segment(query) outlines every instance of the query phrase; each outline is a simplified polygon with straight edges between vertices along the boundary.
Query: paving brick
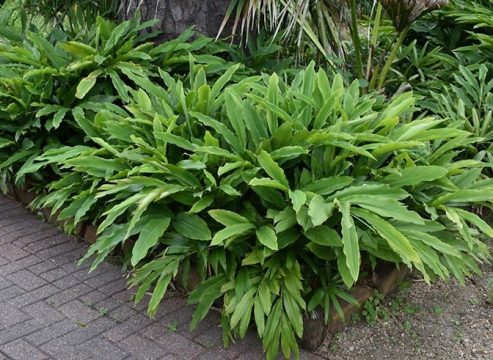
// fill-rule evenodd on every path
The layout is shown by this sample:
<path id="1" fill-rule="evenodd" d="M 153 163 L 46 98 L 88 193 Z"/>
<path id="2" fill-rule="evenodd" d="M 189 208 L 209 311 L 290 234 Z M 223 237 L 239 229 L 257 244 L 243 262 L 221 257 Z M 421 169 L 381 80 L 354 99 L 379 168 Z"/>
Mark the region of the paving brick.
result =
<path id="1" fill-rule="evenodd" d="M 16 234 L 5 234 L 1 237 L 10 238 L 11 235 L 16 237 L 14 241 L 22 242 L 20 243 L 26 244 L 39 241 L 47 237 L 53 236 L 60 233 L 60 231 L 49 224 L 44 222 L 36 221 L 30 227 L 19 230 L 14 233 Z"/>
<path id="2" fill-rule="evenodd" d="M 172 353 L 182 355 L 188 358 L 192 358 L 197 356 L 205 351 L 206 349 L 200 345 L 192 341 L 186 337 L 178 333 L 165 331 L 162 324 L 156 324 L 147 328 L 144 334 L 144 336 L 157 342 L 166 350 Z"/>
<path id="3" fill-rule="evenodd" d="M 79 299 L 86 304 L 96 304 L 108 298 L 107 295 L 104 294 L 97 290 L 95 290 L 83 295 L 79 298 Z"/>
<path id="4" fill-rule="evenodd" d="M 74 241 L 62 235 L 57 237 L 64 238 L 65 241 L 54 246 L 47 248 L 43 250 L 37 251 L 37 255 L 44 258 L 49 258 L 51 259 L 58 256 L 63 254 L 72 252 L 77 249 L 80 249 L 82 252 L 82 248 L 77 245 Z"/>
<path id="5" fill-rule="evenodd" d="M 192 332 L 190 331 L 190 327 L 189 325 L 191 321 L 193 313 L 193 307 L 187 306 L 165 316 L 160 319 L 159 323 L 162 329 L 165 329 L 171 326 L 171 327 L 176 328 L 176 331 L 189 338 L 192 338 L 201 332 L 199 330 Z M 201 322 L 200 325 L 201 329 L 206 327 L 212 325 L 212 324 L 205 322 Z"/>
<path id="6" fill-rule="evenodd" d="M 173 297 L 169 297 L 169 294 L 162 302 L 156 314 L 156 318 L 161 319 L 159 318 L 165 317 L 169 314 L 178 311 L 187 306 L 186 301 L 182 296 L 178 295 L 173 295 Z"/>
<path id="7" fill-rule="evenodd" d="M 124 322 L 133 316 L 137 314 L 137 311 L 125 305 L 120 305 L 120 306 L 116 308 L 109 311 L 108 316 L 113 319 L 119 322 Z"/>
<path id="8" fill-rule="evenodd" d="M 84 284 L 80 284 L 76 286 L 62 291 L 61 291 L 53 286 L 59 292 L 49 298 L 47 302 L 55 307 L 58 307 L 65 303 L 78 298 L 85 294 L 90 292 L 92 289 L 88 286 Z"/>
<path id="9" fill-rule="evenodd" d="M 23 208 L 18 207 L 16 208 L 8 209 L 3 209 L 0 213 L 0 228 L 3 228 L 12 224 L 18 223 L 18 222 L 22 220 L 29 219 L 29 215 L 27 213 Z"/>
<path id="10" fill-rule="evenodd" d="M 77 262 L 82 258 L 85 253 L 85 249 L 78 248 L 73 251 L 54 256 L 49 258 L 52 262 L 63 268 L 63 269 L 69 273 L 72 273 L 77 270 Z"/>
<path id="11" fill-rule="evenodd" d="M 57 265 L 49 261 L 42 261 L 42 262 L 29 266 L 27 269 L 33 273 L 39 275 L 43 278 L 49 282 L 54 281 L 49 279 L 48 279 L 43 275 L 48 272 L 53 270 L 57 268 Z"/>
<path id="12" fill-rule="evenodd" d="M 51 253 L 49 251 L 53 248 L 65 244 L 70 244 L 73 242 L 65 234 L 61 233 L 57 233 L 57 234 L 43 238 L 38 241 L 30 243 L 26 245 L 26 249 L 28 249 L 33 252 L 46 258 L 50 257 Z"/>
<path id="13" fill-rule="evenodd" d="M 65 316 L 75 321 L 86 323 L 88 323 L 102 316 L 94 309 L 85 304 L 78 300 L 75 300 L 62 305 L 59 309 Z"/>
<path id="14" fill-rule="evenodd" d="M 69 276 L 62 277 L 62 278 L 52 282 L 52 286 L 53 285 L 61 289 L 64 289 L 77 286 L 81 283 L 78 279 L 72 276 L 68 275 Z"/>
<path id="15" fill-rule="evenodd" d="M 83 351 L 88 354 L 90 358 L 94 359 L 115 360 L 120 360 L 124 359 L 128 357 L 128 353 L 118 347 L 107 340 L 103 338 L 94 338 L 82 344 L 77 346 L 76 349 Z M 141 356 L 140 359 L 148 359 L 147 357 Z"/>
<path id="16" fill-rule="evenodd" d="M 163 348 L 151 341 L 141 336 L 137 335 L 132 335 L 127 338 L 119 342 L 118 345 L 136 358 L 139 358 L 149 360 L 158 359 L 163 356 L 168 354 L 169 352 Z"/>
<path id="17" fill-rule="evenodd" d="M 64 319 L 66 317 L 62 313 L 44 301 L 40 301 L 33 304 L 23 307 L 21 310 L 32 317 L 46 324 L 50 324 L 55 323 Z"/>
<path id="18" fill-rule="evenodd" d="M 133 295 L 129 290 L 125 289 L 125 290 L 119 292 L 115 294 L 111 295 L 111 298 L 120 303 L 130 303 L 130 305 L 133 309 L 137 308 L 134 303 L 134 299 Z M 145 307 L 144 310 L 145 312 Z"/>
<path id="19" fill-rule="evenodd" d="M 28 216 L 19 217 L 17 221 L 1 228 L 5 235 L 8 235 L 13 233 L 16 234 L 20 231 L 26 231 L 30 229 L 38 224 L 38 220 L 33 218 L 28 215 Z"/>
<path id="20" fill-rule="evenodd" d="M 210 349 L 212 350 L 208 350 L 203 353 L 202 353 L 195 358 L 198 360 L 226 360 L 233 359 L 232 357 L 228 357 L 225 350 L 221 349 Z"/>
<path id="21" fill-rule="evenodd" d="M 28 292 L 9 300 L 9 304 L 10 303 L 20 308 L 47 298 L 51 296 L 60 290 L 49 284 L 44 286 Z"/>
<path id="22" fill-rule="evenodd" d="M 81 266 L 80 265 L 72 275 L 76 277 L 81 280 L 86 280 L 108 272 L 119 272 L 117 268 L 113 265 L 107 263 L 103 263 L 98 266 L 94 271 L 90 272 L 88 266 L 90 267 L 91 263 L 89 260 L 84 262 Z"/>
<path id="23" fill-rule="evenodd" d="M 8 243 L 0 246 L 0 252 L 2 256 L 10 260 L 18 260 L 22 258 L 26 257 L 30 254 L 29 253 L 23 250 L 12 244 Z"/>
<path id="24" fill-rule="evenodd" d="M 42 278 L 51 283 L 52 283 L 67 276 L 68 274 L 66 271 L 58 267 L 56 264 L 50 263 L 53 267 L 52 269 L 40 275 Z M 45 264 L 49 262 L 44 262 Z"/>
<path id="25" fill-rule="evenodd" d="M 6 328 L 27 320 L 31 318 L 27 314 L 20 310 L 8 304 L 2 304 L 0 307 L 0 324 Z"/>
<path id="26" fill-rule="evenodd" d="M 218 325 L 218 323 L 215 323 L 201 333 L 194 337 L 194 341 L 198 343 L 207 348 L 212 348 L 220 346 L 222 342 L 222 329 Z"/>
<path id="27" fill-rule="evenodd" d="M 32 344 L 36 346 L 39 346 L 73 331 L 79 328 L 77 324 L 71 320 L 64 318 L 64 320 L 50 325 L 40 329 L 26 336 L 25 339 Z"/>
<path id="28" fill-rule="evenodd" d="M 110 269 L 109 271 L 103 272 L 87 280 L 85 280 L 85 283 L 94 288 L 99 288 L 104 286 L 105 285 L 111 283 L 112 285 L 115 281 L 123 279 L 123 275 L 118 271 L 115 271 L 115 269 Z M 126 285 L 125 288 L 126 290 Z"/>
<path id="29" fill-rule="evenodd" d="M 21 339 L 18 339 L 0 347 L 0 350 L 8 356 L 13 360 L 41 360 L 50 358 L 46 354 L 42 352 L 25 341 Z"/>
<path id="30" fill-rule="evenodd" d="M 52 359 L 61 360 L 83 360 L 90 359 L 90 355 L 86 353 L 83 349 L 78 349 L 74 346 L 66 343 L 63 338 L 57 338 L 41 346 L 42 350 L 50 355 Z"/>
<path id="31" fill-rule="evenodd" d="M 186 358 L 184 357 L 183 357 L 173 354 L 170 354 L 166 355 L 159 360 L 182 360 Z"/>
<path id="32" fill-rule="evenodd" d="M 44 324 L 35 319 L 31 319 L 17 324 L 0 331 L 0 345 L 8 343 L 14 340 L 19 339 L 36 331 L 44 327 Z"/>
<path id="33" fill-rule="evenodd" d="M 10 281 L 27 290 L 33 290 L 47 284 L 45 280 L 38 276 L 26 270 L 21 270 L 17 272 L 9 275 L 8 278 Z"/>
<path id="34" fill-rule="evenodd" d="M 0 302 L 5 302 L 6 300 L 14 298 L 21 295 L 25 293 L 25 291 L 19 287 L 15 285 L 8 287 L 1 290 L 0 291 Z"/>
<path id="35" fill-rule="evenodd" d="M 10 260 L 9 260 L 2 256 L 0 256 L 0 266 L 6 265 L 6 264 L 10 263 Z"/>
<path id="36" fill-rule="evenodd" d="M 100 335 L 101 334 L 116 326 L 116 322 L 112 320 L 105 317 L 103 317 L 89 323 L 86 323 L 74 321 L 77 326 L 77 329 L 58 338 L 64 342 L 69 345 L 78 345 L 83 343 L 88 340 Z"/>
<path id="37" fill-rule="evenodd" d="M 6 275 L 36 264 L 37 264 L 43 261 L 43 260 L 33 255 L 31 255 L 18 260 L 14 260 L 5 265 L 1 266 L 0 267 L 0 274 Z"/>
<path id="38" fill-rule="evenodd" d="M 119 279 L 114 281 L 106 285 L 99 287 L 98 290 L 109 296 L 116 294 L 127 289 L 127 280 L 122 278 Z"/>
<path id="39" fill-rule="evenodd" d="M 248 332 L 244 338 L 240 340 L 236 341 L 236 343 L 232 343 L 228 349 L 239 354 L 243 354 L 250 353 L 258 355 L 264 353 L 260 342 L 255 332 Z"/>
<path id="40" fill-rule="evenodd" d="M 103 333 L 103 336 L 110 340 L 110 341 L 117 342 L 131 335 L 136 333 L 150 324 L 152 324 L 152 320 L 150 320 L 147 316 L 140 314 L 136 314 L 125 321 L 125 322 L 117 324 L 116 326 Z"/>
<path id="41" fill-rule="evenodd" d="M 8 287 L 12 285 L 12 283 L 6 279 L 0 277 L 0 290 L 1 290 Z"/>

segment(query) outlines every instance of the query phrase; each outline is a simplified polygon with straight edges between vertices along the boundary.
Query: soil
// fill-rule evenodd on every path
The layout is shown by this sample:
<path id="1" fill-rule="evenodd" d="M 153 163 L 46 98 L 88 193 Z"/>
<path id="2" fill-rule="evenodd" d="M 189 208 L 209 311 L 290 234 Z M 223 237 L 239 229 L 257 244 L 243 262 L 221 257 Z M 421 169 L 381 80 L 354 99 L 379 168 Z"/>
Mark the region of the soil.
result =
<path id="1" fill-rule="evenodd" d="M 454 280 L 439 282 L 429 285 L 417 278 L 405 281 L 400 288 L 384 300 L 380 307 L 378 319 L 371 325 L 364 315 L 352 319 L 353 323 L 340 333 L 329 335 L 316 353 L 323 358 L 336 360 L 349 359 L 390 359 L 394 360 L 407 359 L 442 359 L 451 360 L 460 359 L 489 360 L 493 359 L 493 304 L 489 303 L 488 291 L 492 291 L 493 271 L 493 264 L 482 264 L 483 275 L 466 280 L 466 284 L 462 287 Z M 373 303 L 373 309 L 377 304 Z"/>

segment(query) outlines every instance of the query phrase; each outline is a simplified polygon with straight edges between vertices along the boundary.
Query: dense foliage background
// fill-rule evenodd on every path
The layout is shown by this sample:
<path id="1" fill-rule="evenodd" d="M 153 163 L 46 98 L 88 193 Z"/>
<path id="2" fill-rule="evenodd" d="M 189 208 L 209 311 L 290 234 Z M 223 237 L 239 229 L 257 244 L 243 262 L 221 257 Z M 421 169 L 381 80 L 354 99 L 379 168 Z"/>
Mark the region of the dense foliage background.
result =
<path id="1" fill-rule="evenodd" d="M 493 228 L 477 214 L 491 209 L 493 197 L 491 174 L 493 83 L 491 74 L 493 2 L 489 1 L 358 1 L 230 1 L 222 34 L 236 34 L 233 43 L 213 40 L 188 29 L 174 40 L 159 42 L 163 35 L 155 31 L 156 21 L 142 22 L 138 13 L 127 21 L 113 21 L 121 10 L 116 2 L 75 2 L 9 1 L 0 10 L 0 173 L 3 192 L 14 184 L 39 192 L 32 208 L 51 207 L 53 212 L 74 225 L 89 221 L 98 227 L 99 237 L 84 259 L 93 261 L 93 269 L 111 254 L 120 256 L 123 265 L 133 273 L 128 285 L 137 287 L 135 301 L 146 299 L 152 317 L 172 281 L 186 281 L 192 268 L 203 280 L 187 297 L 196 307 L 192 327 L 202 320 L 213 305 L 221 307 L 225 343 L 255 326 L 268 358 L 298 356 L 297 340 L 303 335 L 303 316 L 321 309 L 327 322 L 332 310 L 342 315 L 341 303 L 354 301 L 349 291 L 383 261 L 415 269 L 427 282 L 452 276 L 463 282 L 465 276 L 480 272 L 477 264 L 491 257 L 482 236 L 493 236 Z"/>

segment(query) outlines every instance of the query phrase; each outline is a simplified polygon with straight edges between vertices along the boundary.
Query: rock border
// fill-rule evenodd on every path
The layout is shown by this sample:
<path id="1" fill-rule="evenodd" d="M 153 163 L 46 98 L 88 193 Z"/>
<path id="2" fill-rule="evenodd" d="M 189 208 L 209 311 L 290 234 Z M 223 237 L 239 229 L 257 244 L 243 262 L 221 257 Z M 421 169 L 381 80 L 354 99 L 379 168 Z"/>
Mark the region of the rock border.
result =
<path id="1" fill-rule="evenodd" d="M 344 318 L 340 317 L 334 309 L 329 313 L 329 325 L 325 324 L 323 312 L 319 309 L 309 314 L 305 314 L 303 323 L 304 327 L 304 333 L 299 345 L 312 352 L 319 348 L 327 337 L 344 329 L 350 322 L 353 314 L 360 312 L 363 304 L 373 296 L 376 289 L 385 296 L 395 290 L 402 281 L 407 277 L 410 272 L 408 268 L 402 265 L 398 268 L 392 263 L 381 262 L 377 266 L 373 274 L 371 281 L 367 285 L 361 284 L 353 287 L 350 293 L 356 300 L 359 305 L 357 305 L 341 301 Z M 86 222 L 77 226 L 73 235 L 81 239 L 90 244 L 94 244 L 97 239 L 97 228 L 90 223 Z M 37 195 L 36 193 L 26 188 L 22 188 L 14 186 L 9 186 L 9 191 L 10 195 L 27 208 Z M 72 219 L 58 220 L 59 211 L 53 213 L 51 208 L 43 208 L 40 211 L 46 221 L 58 227 L 63 227 L 71 222 Z M 191 280 L 189 283 L 192 290 L 198 283 L 195 271 L 190 271 Z"/>

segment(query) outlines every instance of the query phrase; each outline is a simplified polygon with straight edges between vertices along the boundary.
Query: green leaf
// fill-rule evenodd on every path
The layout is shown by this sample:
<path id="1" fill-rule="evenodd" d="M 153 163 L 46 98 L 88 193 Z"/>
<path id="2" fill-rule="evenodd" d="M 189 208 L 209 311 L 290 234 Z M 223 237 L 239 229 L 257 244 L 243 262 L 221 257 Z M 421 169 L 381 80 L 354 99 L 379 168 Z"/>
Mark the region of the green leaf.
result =
<path id="1" fill-rule="evenodd" d="M 358 281 L 361 258 L 359 247 L 359 242 L 358 233 L 351 215 L 350 204 L 346 202 L 340 203 L 339 208 L 342 214 L 341 226 L 342 230 L 342 235 L 343 251 L 346 257 L 346 263 L 354 282 Z"/>
<path id="2" fill-rule="evenodd" d="M 416 224 L 424 224 L 425 220 L 419 216 L 416 212 L 408 210 L 405 206 L 396 200 L 382 195 L 378 196 L 372 195 L 354 195 L 343 198 L 344 200 L 352 204 L 357 205 L 360 207 L 373 212 L 383 217 L 393 218 L 393 219 Z"/>
<path id="3" fill-rule="evenodd" d="M 297 212 L 301 209 L 301 205 L 302 207 L 306 202 L 306 195 L 303 191 L 299 190 L 294 190 L 296 191 L 289 191 L 289 196 L 293 205 L 293 209 Z"/>
<path id="4" fill-rule="evenodd" d="M 316 193 L 323 196 L 328 195 L 336 191 L 346 187 L 351 184 L 354 180 L 353 178 L 345 176 L 334 176 L 332 177 L 324 178 L 316 180 L 310 183 L 303 187 L 304 191 Z"/>
<path id="5" fill-rule="evenodd" d="M 164 272 L 160 277 L 155 287 L 148 306 L 148 313 L 152 318 L 155 314 L 159 305 L 162 300 L 170 282 L 171 282 L 172 276 Z"/>
<path id="6" fill-rule="evenodd" d="M 305 236 L 311 241 L 317 244 L 322 246 L 333 247 L 342 247 L 343 243 L 338 233 L 334 230 L 325 225 L 321 225 L 308 230 L 305 232 Z"/>
<path id="7" fill-rule="evenodd" d="M 193 205 L 189 211 L 189 213 L 198 213 L 210 206 L 214 201 L 215 199 L 214 195 L 210 194 L 204 196 L 196 202 Z"/>
<path id="8" fill-rule="evenodd" d="M 345 285 L 349 288 L 351 288 L 355 282 L 351 273 L 347 265 L 347 261 L 346 257 L 342 251 L 337 253 L 337 262 L 338 270 Z"/>
<path id="9" fill-rule="evenodd" d="M 132 249 L 131 265 L 135 266 L 143 259 L 147 256 L 149 250 L 156 245 L 158 241 L 162 236 L 169 226 L 171 219 L 168 217 L 162 216 L 164 217 L 153 217 L 146 221 L 140 233 L 138 238 Z"/>
<path id="10" fill-rule="evenodd" d="M 248 184 L 248 185 L 253 187 L 257 186 L 273 188 L 283 191 L 287 191 L 290 189 L 278 181 L 268 178 L 253 178 Z"/>
<path id="11" fill-rule="evenodd" d="M 474 213 L 457 208 L 453 209 L 468 222 L 474 225 L 481 231 L 486 235 L 491 238 L 493 238 L 493 228 L 487 223 Z"/>
<path id="12" fill-rule="evenodd" d="M 309 215 L 314 226 L 322 225 L 332 214 L 334 206 L 334 203 L 327 203 L 323 197 L 317 194 L 313 196 L 313 197 L 309 205 L 308 215 Z"/>
<path id="13" fill-rule="evenodd" d="M 211 245 L 212 246 L 223 244 L 227 240 L 234 237 L 248 233 L 256 227 L 250 223 L 240 223 L 238 224 L 230 225 L 219 231 L 215 234 L 212 240 Z"/>
<path id="14" fill-rule="evenodd" d="M 217 209 L 213 209 L 215 210 L 209 210 L 208 213 L 213 219 L 225 226 L 229 226 L 242 223 L 249 223 L 250 221 L 246 218 L 242 216 L 237 213 L 227 210 Z"/>
<path id="15" fill-rule="evenodd" d="M 400 256 L 404 263 L 410 266 L 413 263 L 418 266 L 422 265 L 421 259 L 413 247 L 408 238 L 407 238 L 391 224 L 387 221 L 376 215 L 366 210 L 360 209 L 351 209 L 353 214 L 364 219 L 382 238 L 386 240 L 390 247 Z"/>
<path id="16" fill-rule="evenodd" d="M 256 155 L 260 165 L 269 176 L 287 188 L 289 188 L 289 183 L 282 169 L 272 158 L 266 151 L 262 150 L 259 155 Z"/>
<path id="17" fill-rule="evenodd" d="M 75 96 L 79 99 L 83 99 L 87 94 L 94 86 L 96 83 L 98 77 L 101 73 L 103 71 L 99 70 L 96 70 L 91 73 L 80 81 L 77 87 Z"/>
<path id="18" fill-rule="evenodd" d="M 201 240 L 206 241 L 210 240 L 212 236 L 207 224 L 202 218 L 197 215 L 193 214 L 188 214 L 183 212 L 178 214 L 173 223 L 175 230 L 180 234 L 187 238 L 195 240 Z"/>
<path id="19" fill-rule="evenodd" d="M 256 235 L 259 242 L 268 248 L 272 250 L 277 251 L 278 249 L 277 236 L 274 230 L 269 226 L 262 226 L 256 231 Z"/>
<path id="20" fill-rule="evenodd" d="M 236 306 L 232 315 L 230 322 L 231 328 L 235 328 L 237 326 L 241 319 L 251 314 L 254 302 L 253 297 L 256 291 L 256 288 L 252 288 L 245 293 Z"/>
<path id="21" fill-rule="evenodd" d="M 407 168 L 401 171 L 400 174 L 393 174 L 389 175 L 382 179 L 383 183 L 387 183 L 393 187 L 399 187 L 415 185 L 420 184 L 424 182 L 429 182 L 443 177 L 448 173 L 447 169 L 437 166 L 415 166 L 417 167 Z"/>

